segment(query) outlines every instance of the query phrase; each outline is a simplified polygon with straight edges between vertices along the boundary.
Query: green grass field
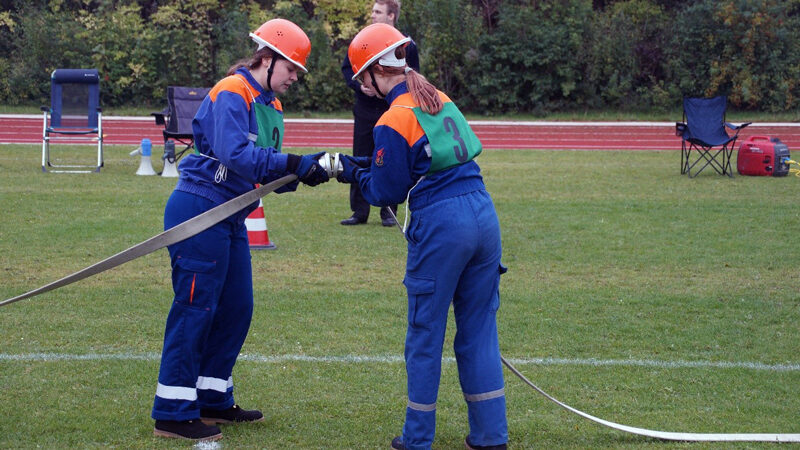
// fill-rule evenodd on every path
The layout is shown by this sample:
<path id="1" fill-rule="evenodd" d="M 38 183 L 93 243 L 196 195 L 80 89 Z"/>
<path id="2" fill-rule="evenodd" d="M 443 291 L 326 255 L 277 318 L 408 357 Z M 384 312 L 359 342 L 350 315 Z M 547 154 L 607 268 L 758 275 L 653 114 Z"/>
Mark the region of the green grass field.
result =
<path id="1" fill-rule="evenodd" d="M 503 232 L 504 262 L 510 269 L 501 282 L 501 308 L 498 315 L 502 353 L 537 385 L 571 406 L 610 421 L 664 431 L 735 433 L 800 433 L 800 211 L 800 178 L 724 177 L 705 172 L 695 180 L 679 175 L 679 153 L 670 152 L 485 151 L 478 159 L 497 208 Z M 342 227 L 337 222 L 349 215 L 347 186 L 333 183 L 264 198 L 269 234 L 278 249 L 252 252 L 256 308 L 250 333 L 234 372 L 237 403 L 264 411 L 267 421 L 251 426 L 226 426 L 218 448 L 386 448 L 402 426 L 405 404 L 405 373 L 402 361 L 406 307 L 404 286 L 405 241 L 396 228 L 381 228 L 375 208 L 368 226 Z M 153 437 L 150 415 L 166 316 L 171 300 L 169 257 L 165 249 L 64 288 L 0 308 L 0 409 L 0 448 L 189 448 L 191 443 Z M 0 159 L 0 300 L 12 297 L 77 271 L 161 232 L 163 207 L 176 179 L 135 176 L 139 160 L 128 156 L 129 147 L 107 146 L 105 167 L 98 175 L 41 174 L 38 145 L 2 145 Z M 572 414 L 545 400 L 506 370 L 510 448 L 775 448 L 774 444 L 668 444 L 607 429 Z M 460 449 L 468 426 L 452 351 L 454 329 L 450 320 L 437 415 L 436 449 Z"/>

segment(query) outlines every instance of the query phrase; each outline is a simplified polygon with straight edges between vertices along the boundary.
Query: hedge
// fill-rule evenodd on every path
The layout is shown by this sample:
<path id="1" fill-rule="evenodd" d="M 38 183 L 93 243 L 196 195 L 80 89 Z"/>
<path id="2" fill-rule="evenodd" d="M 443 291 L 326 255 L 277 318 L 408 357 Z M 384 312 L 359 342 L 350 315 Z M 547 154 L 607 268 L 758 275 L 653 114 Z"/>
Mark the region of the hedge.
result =
<path id="1" fill-rule="evenodd" d="M 728 94 L 731 104 L 741 109 L 780 112 L 800 109 L 800 0 L 597 1 L 583 0 L 405 0 L 398 27 L 413 37 L 419 47 L 423 74 L 452 96 L 465 111 L 489 115 L 516 112 L 538 113 L 582 108 L 645 109 L 674 108 L 684 95 L 701 96 Z M 308 73 L 282 98 L 288 109 L 298 111 L 341 111 L 351 108 L 352 97 L 341 76 L 340 65 L 352 36 L 367 23 L 371 1 L 357 0 L 253 1 L 166 0 L 157 2 L 125 0 L 20 0 L 2 2 L 0 19 L 0 104 L 48 104 L 50 72 L 59 67 L 97 67 L 102 75 L 102 103 L 106 106 L 161 106 L 167 85 L 211 86 L 224 75 L 230 65 L 255 50 L 246 34 L 271 17 L 286 17 L 304 27 L 313 42 Z"/>

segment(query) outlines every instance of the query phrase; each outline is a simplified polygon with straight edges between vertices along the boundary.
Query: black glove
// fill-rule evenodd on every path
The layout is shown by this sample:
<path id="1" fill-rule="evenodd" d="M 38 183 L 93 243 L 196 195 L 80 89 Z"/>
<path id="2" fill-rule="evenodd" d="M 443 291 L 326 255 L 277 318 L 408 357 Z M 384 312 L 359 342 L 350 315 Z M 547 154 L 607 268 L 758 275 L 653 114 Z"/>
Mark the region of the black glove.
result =
<path id="1" fill-rule="evenodd" d="M 326 152 L 321 152 L 314 154 L 301 156 L 294 154 L 287 154 L 287 171 L 296 174 L 299 180 L 305 184 L 311 186 L 315 186 L 321 183 L 327 182 L 329 179 L 328 175 L 324 168 L 319 164 L 318 159 Z"/>
<path id="2" fill-rule="evenodd" d="M 356 172 L 365 167 L 369 167 L 371 164 L 371 158 L 367 157 L 356 157 L 348 155 L 340 154 L 340 162 L 342 166 L 342 173 L 338 175 L 337 180 L 343 183 L 357 183 Z"/>

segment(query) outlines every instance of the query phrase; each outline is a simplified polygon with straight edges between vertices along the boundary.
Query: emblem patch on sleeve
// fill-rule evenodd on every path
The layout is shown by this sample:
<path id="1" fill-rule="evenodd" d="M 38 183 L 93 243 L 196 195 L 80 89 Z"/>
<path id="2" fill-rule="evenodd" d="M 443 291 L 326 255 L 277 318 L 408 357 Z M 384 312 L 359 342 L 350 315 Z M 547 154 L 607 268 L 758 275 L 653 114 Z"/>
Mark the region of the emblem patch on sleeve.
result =
<path id="1" fill-rule="evenodd" d="M 384 162 L 384 148 L 381 148 L 376 152 L 374 162 L 376 166 L 383 166 Z"/>

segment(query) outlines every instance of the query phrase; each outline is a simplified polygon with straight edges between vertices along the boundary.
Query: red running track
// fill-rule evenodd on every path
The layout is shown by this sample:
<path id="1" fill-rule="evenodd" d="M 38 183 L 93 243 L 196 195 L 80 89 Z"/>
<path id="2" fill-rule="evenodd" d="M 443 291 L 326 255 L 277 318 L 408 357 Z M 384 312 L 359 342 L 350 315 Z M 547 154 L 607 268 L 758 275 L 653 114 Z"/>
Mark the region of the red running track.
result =
<path id="1" fill-rule="evenodd" d="M 679 150 L 682 141 L 674 135 L 674 122 L 520 122 L 475 120 L 469 122 L 486 149 L 543 149 L 566 150 Z M 284 147 L 348 148 L 352 146 L 352 121 L 343 119 L 286 119 Z M 148 138 L 156 145 L 163 142 L 161 127 L 155 125 L 154 119 L 149 117 L 103 117 L 103 128 L 106 144 L 138 145 L 143 138 Z M 42 126 L 42 115 L 0 115 L 0 143 L 41 144 Z M 754 123 L 740 133 L 740 142 L 752 135 L 763 135 L 780 138 L 791 150 L 800 150 L 800 123 Z"/>

